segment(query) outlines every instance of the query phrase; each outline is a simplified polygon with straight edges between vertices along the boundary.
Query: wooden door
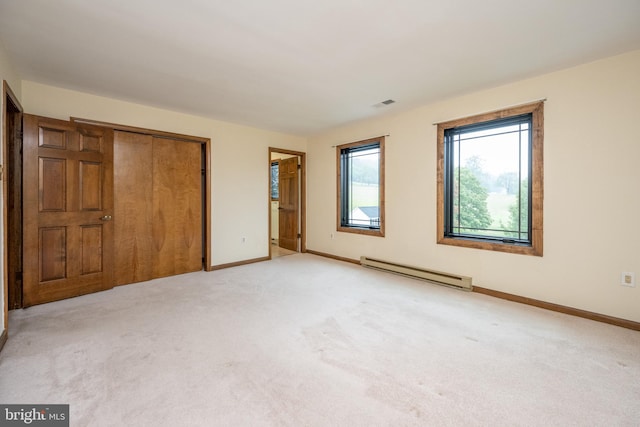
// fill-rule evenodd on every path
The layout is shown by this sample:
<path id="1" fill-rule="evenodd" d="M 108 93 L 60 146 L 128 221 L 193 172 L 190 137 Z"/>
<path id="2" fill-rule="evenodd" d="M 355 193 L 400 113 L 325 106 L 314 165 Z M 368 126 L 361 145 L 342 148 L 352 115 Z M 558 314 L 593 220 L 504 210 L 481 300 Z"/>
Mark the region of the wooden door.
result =
<path id="1" fill-rule="evenodd" d="M 130 132 L 114 131 L 114 191 L 115 197 L 114 204 L 115 262 L 114 277 L 115 285 L 123 285 L 153 279 L 154 249 L 152 239 L 153 176 L 153 136 Z"/>
<path id="2" fill-rule="evenodd" d="M 153 201 L 152 238 L 154 249 L 153 277 L 162 277 L 201 270 L 203 266 L 202 183 L 201 144 L 164 138 L 153 137 Z"/>
<path id="3" fill-rule="evenodd" d="M 115 284 L 121 285 L 200 270 L 203 266 L 203 250 L 201 144 L 136 133 L 116 131 L 114 138 L 114 157 L 115 167 L 114 178 L 115 200 Z"/>
<path id="4" fill-rule="evenodd" d="M 113 131 L 105 128 L 73 124 L 69 122 L 24 114 L 23 228 L 24 256 L 23 261 L 24 307 L 107 289 L 113 286 L 113 156 Z"/>
<path id="5" fill-rule="evenodd" d="M 279 246 L 286 249 L 298 251 L 298 220 L 299 216 L 298 177 L 298 158 L 296 156 L 279 161 Z"/>

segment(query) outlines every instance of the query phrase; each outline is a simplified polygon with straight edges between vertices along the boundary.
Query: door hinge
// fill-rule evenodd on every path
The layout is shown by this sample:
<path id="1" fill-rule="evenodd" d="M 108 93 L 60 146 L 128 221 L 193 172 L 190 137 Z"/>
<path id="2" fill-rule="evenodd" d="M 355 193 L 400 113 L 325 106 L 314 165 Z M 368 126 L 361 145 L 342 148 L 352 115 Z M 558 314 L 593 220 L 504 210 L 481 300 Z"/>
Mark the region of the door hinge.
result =
<path id="1" fill-rule="evenodd" d="M 299 163 L 297 166 L 298 171 L 299 170 L 301 169 L 301 165 Z"/>
<path id="2" fill-rule="evenodd" d="M 297 238 L 301 238 L 301 234 L 299 232 L 297 235 Z"/>

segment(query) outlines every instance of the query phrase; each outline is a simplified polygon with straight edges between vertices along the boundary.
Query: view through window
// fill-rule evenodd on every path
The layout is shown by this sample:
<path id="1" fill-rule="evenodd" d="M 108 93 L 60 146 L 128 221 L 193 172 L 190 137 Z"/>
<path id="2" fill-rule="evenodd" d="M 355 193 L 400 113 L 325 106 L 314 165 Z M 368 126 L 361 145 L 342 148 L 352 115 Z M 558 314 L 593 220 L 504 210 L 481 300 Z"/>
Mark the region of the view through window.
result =
<path id="1" fill-rule="evenodd" d="M 338 146 L 338 152 L 339 181 L 338 186 L 339 195 L 338 230 L 343 231 L 360 232 L 366 234 L 372 234 L 381 235 L 383 227 L 383 166 L 384 137 Z"/>
<path id="2" fill-rule="evenodd" d="M 272 161 L 271 164 L 270 186 L 271 190 L 271 199 L 276 202 L 279 198 L 279 161 Z"/>
<path id="3" fill-rule="evenodd" d="M 494 112 L 438 124 L 438 243 L 532 255 L 542 256 L 543 152 L 543 101 Z"/>
<path id="4" fill-rule="evenodd" d="M 520 116 L 445 130 L 445 157 L 447 172 L 445 180 L 451 187 L 447 193 L 446 206 L 448 210 L 447 233 L 454 236 L 470 236 L 502 239 L 523 242 L 529 242 L 529 187 L 530 177 L 531 113 Z"/>

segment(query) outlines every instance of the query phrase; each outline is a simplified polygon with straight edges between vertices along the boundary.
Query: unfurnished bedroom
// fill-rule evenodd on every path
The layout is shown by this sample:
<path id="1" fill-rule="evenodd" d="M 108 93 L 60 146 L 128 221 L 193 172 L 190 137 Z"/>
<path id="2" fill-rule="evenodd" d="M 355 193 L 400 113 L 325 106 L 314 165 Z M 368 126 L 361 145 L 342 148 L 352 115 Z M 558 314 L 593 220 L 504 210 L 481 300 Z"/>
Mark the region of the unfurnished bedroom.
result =
<path id="1" fill-rule="evenodd" d="M 634 0 L 591 1 L 324 1 L 123 1 L 0 1 L 0 135 L 1 224 L 0 425 L 113 426 L 637 426 L 640 413 L 640 230 L 636 223 L 640 205 L 640 149 L 634 128 L 640 113 L 640 3 Z"/>

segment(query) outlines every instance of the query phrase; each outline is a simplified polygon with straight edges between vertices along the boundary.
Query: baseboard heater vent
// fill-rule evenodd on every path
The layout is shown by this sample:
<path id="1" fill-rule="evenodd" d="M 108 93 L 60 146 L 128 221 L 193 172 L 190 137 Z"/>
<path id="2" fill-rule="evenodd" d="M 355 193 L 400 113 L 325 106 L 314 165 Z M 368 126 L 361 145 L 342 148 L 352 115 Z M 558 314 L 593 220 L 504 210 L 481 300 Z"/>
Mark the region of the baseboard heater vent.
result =
<path id="1" fill-rule="evenodd" d="M 410 277 L 417 278 L 444 285 L 470 291 L 472 290 L 472 278 L 453 274 L 430 270 L 394 263 L 374 259 L 362 256 L 360 260 L 361 265 L 367 267 L 390 272 Z"/>

